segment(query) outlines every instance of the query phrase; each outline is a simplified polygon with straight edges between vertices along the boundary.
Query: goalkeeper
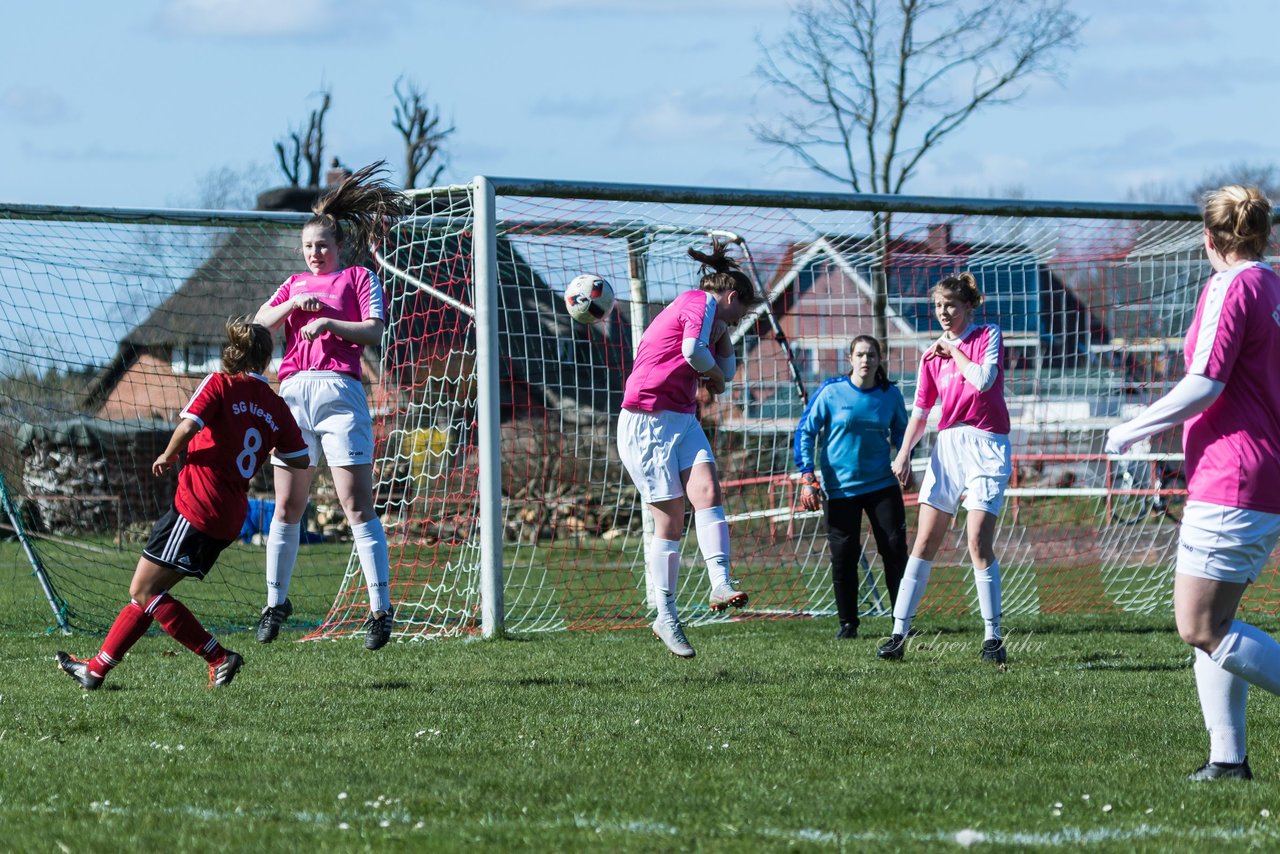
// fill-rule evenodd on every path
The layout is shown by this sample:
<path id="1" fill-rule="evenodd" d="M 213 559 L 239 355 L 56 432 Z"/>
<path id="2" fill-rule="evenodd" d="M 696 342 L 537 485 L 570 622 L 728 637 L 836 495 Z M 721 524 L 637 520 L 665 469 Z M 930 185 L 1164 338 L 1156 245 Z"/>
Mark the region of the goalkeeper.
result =
<path id="1" fill-rule="evenodd" d="M 902 447 L 908 417 L 901 391 L 888 378 L 877 339 L 864 335 L 854 338 L 849 347 L 850 371 L 823 383 L 802 413 L 794 436 L 795 462 L 801 473 L 800 505 L 806 510 L 818 511 L 826 494 L 825 518 L 833 591 L 840 624 L 836 639 L 857 638 L 862 514 L 866 514 L 883 564 L 885 581 L 891 601 L 895 601 L 908 556 L 903 493 L 891 466 L 891 447 Z M 821 468 L 821 484 L 814 469 Z"/>

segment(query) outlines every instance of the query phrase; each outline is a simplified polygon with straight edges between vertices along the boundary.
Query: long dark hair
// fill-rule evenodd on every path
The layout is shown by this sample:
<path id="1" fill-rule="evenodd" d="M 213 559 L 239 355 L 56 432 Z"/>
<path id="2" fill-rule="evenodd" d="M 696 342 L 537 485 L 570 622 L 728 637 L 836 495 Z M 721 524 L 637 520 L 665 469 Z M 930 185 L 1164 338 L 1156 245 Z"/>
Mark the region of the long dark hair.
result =
<path id="1" fill-rule="evenodd" d="M 751 280 L 740 268 L 739 261 L 727 255 L 727 245 L 717 238 L 713 238 L 711 244 L 711 253 L 705 253 L 691 247 L 688 251 L 689 256 L 700 263 L 700 289 L 717 294 L 736 292 L 739 300 L 749 309 L 763 301 Z"/>
<path id="2" fill-rule="evenodd" d="M 264 326 L 253 322 L 248 316 L 228 319 L 225 327 L 227 342 L 222 351 L 222 364 L 224 373 L 233 374 L 248 372 L 260 374 L 264 373 L 270 363 L 274 351 L 274 347 L 270 331 Z"/>
<path id="3" fill-rule="evenodd" d="M 894 384 L 888 377 L 882 350 L 877 339 L 867 335 L 858 335 L 851 340 L 848 350 L 848 355 L 851 362 L 856 346 L 861 343 L 869 344 L 875 350 L 878 360 L 875 376 L 876 386 L 881 389 L 886 389 Z"/>
<path id="4" fill-rule="evenodd" d="M 362 168 L 347 177 L 336 187 L 317 200 L 312 209 L 314 214 L 303 227 L 319 226 L 331 232 L 339 245 L 345 244 L 348 228 L 360 249 L 367 249 L 381 237 L 390 221 L 403 215 L 406 211 L 405 196 L 385 180 L 385 161 L 379 161 Z"/>

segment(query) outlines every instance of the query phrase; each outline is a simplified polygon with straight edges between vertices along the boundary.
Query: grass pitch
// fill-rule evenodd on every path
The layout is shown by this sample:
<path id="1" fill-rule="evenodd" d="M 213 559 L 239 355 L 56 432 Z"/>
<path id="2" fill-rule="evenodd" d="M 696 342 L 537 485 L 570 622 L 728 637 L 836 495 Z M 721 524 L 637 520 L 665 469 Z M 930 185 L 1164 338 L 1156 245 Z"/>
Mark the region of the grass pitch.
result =
<path id="1" fill-rule="evenodd" d="M 52 662 L 56 648 L 89 655 L 100 638 L 8 630 L 0 640 L 0 818 L 6 849 L 23 851 L 144 850 L 481 850 L 958 850 L 965 845 L 994 849 L 1201 850 L 1208 846 L 1273 848 L 1280 843 L 1280 704 L 1258 691 L 1250 706 L 1253 783 L 1192 784 L 1182 779 L 1208 752 L 1186 652 L 1166 618 L 1054 617 L 1010 626 L 1011 662 L 1003 671 L 977 661 L 979 631 L 974 618 L 921 616 L 924 633 L 901 664 L 876 661 L 872 652 L 888 620 L 864 620 L 862 639 L 836 642 L 834 619 L 751 621 L 690 629 L 698 658 L 677 661 L 646 631 L 552 633 L 499 641 L 397 642 L 372 655 L 353 640 L 257 645 L 247 632 L 222 636 L 247 662 L 232 686 L 212 693 L 201 662 L 165 636 L 146 636 L 98 692 L 84 693 Z"/>

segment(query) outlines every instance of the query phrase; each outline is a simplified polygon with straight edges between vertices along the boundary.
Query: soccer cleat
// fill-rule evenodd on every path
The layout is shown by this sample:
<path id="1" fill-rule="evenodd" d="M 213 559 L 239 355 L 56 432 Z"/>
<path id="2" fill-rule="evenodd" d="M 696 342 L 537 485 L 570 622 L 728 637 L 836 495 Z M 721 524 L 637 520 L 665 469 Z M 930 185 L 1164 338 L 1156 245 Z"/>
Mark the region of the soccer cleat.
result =
<path id="1" fill-rule="evenodd" d="M 243 665 L 243 658 L 237 653 L 228 650 L 221 664 L 209 666 L 210 688 L 220 688 L 230 684 Z"/>
<path id="2" fill-rule="evenodd" d="M 858 623 L 841 623 L 839 628 L 835 636 L 836 640 L 851 639 L 856 639 L 858 635 Z"/>
<path id="3" fill-rule="evenodd" d="M 366 631 L 365 648 L 372 651 L 378 650 L 388 643 L 391 635 L 394 614 L 393 609 L 370 614 L 365 624 Z"/>
<path id="4" fill-rule="evenodd" d="M 104 677 L 93 673 L 89 670 L 88 661 L 80 661 L 63 651 L 57 651 L 56 658 L 59 668 L 77 681 L 84 690 L 95 690 L 103 684 Z"/>
<path id="5" fill-rule="evenodd" d="M 716 585 L 710 595 L 709 606 L 712 611 L 723 611 L 729 607 L 742 608 L 748 603 L 748 595 L 736 589 L 732 580 Z"/>
<path id="6" fill-rule="evenodd" d="M 679 623 L 658 618 L 652 625 L 652 630 L 655 636 L 662 641 L 673 655 L 683 658 L 691 658 L 696 655 L 695 651 L 688 641 Z"/>
<path id="7" fill-rule="evenodd" d="M 1241 763 L 1235 764 L 1207 762 L 1194 772 L 1189 775 L 1187 779 L 1191 781 L 1204 781 L 1224 779 L 1241 780 L 1253 780 L 1253 775 L 1246 758 Z"/>
<path id="8" fill-rule="evenodd" d="M 1007 652 L 1001 638 L 983 640 L 980 656 L 982 661 L 997 664 L 1002 664 L 1006 662 L 1007 656 Z"/>
<path id="9" fill-rule="evenodd" d="M 283 623 L 291 616 L 293 609 L 290 601 L 286 598 L 280 605 L 263 607 L 256 635 L 257 642 L 264 644 L 270 643 L 276 639 Z"/>
<path id="10" fill-rule="evenodd" d="M 904 656 L 906 643 L 906 639 L 903 635 L 895 634 L 879 646 L 876 652 L 877 657 L 884 660 L 902 660 Z"/>

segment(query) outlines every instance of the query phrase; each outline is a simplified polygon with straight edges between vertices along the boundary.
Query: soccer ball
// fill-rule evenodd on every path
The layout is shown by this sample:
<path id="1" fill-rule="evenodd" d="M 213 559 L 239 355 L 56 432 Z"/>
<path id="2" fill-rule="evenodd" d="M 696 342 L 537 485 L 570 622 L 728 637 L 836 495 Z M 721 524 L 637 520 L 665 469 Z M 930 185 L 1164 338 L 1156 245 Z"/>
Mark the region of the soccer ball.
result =
<path id="1" fill-rule="evenodd" d="M 604 319 L 612 309 L 614 304 L 614 292 L 609 283 L 601 277 L 591 274 L 583 274 L 574 278 L 565 289 L 564 301 L 569 314 L 574 320 L 586 324 L 596 323 Z"/>

